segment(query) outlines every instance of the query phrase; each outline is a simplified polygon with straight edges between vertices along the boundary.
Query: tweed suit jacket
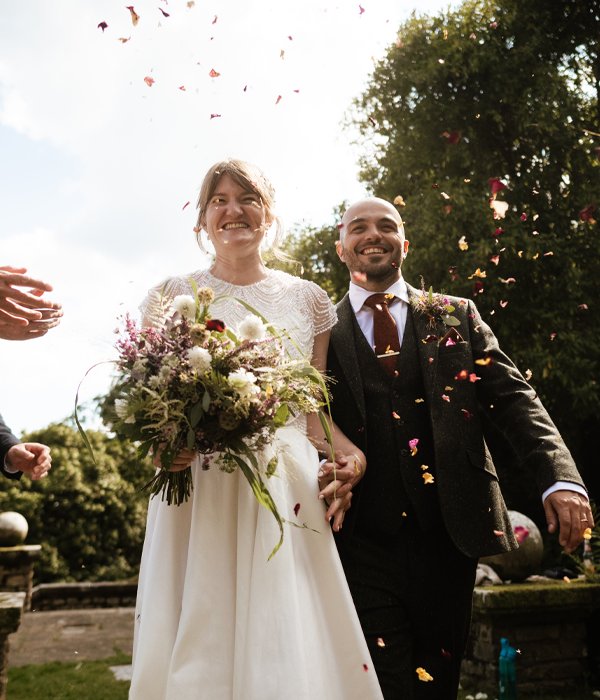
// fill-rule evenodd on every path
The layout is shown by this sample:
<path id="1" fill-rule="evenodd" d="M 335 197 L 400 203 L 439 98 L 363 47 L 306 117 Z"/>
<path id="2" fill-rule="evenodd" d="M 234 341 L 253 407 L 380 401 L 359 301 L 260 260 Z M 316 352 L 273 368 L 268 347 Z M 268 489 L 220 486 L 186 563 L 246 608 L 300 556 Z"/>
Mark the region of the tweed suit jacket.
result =
<path id="1" fill-rule="evenodd" d="M 0 414 L 0 470 L 8 479 L 20 479 L 22 475 L 22 472 L 10 473 L 5 470 L 4 464 L 6 455 L 10 448 L 22 442 L 14 436 L 8 427 L 4 422 Z"/>
<path id="2" fill-rule="evenodd" d="M 425 394 L 433 434 L 439 502 L 444 523 L 457 548 L 469 557 L 480 557 L 518 549 L 501 491 L 496 471 L 484 438 L 479 416 L 480 407 L 503 433 L 523 461 L 534 470 L 540 495 L 558 480 L 584 485 L 574 462 L 557 429 L 531 387 L 508 357 L 501 351 L 497 340 L 471 301 L 448 297 L 455 310 L 452 315 L 461 322 L 456 328 L 462 338 L 461 342 L 448 346 L 433 342 L 422 342 L 429 334 L 441 339 L 449 329 L 440 321 L 431 329 L 427 315 L 412 311 Z M 369 463 L 369 437 L 366 432 L 366 411 L 361 374 L 354 341 L 352 308 L 347 294 L 337 306 L 338 322 L 332 329 L 328 358 L 328 373 L 334 380 L 331 386 L 333 419 L 339 427 L 367 456 L 367 469 L 377 469 L 377 464 Z M 352 536 L 361 498 L 359 482 L 342 530 L 335 537 L 342 549 Z M 480 377 L 477 381 L 456 378 L 462 370 Z M 411 302 L 419 293 L 415 288 L 407 285 Z M 485 366 L 476 364 L 477 359 L 491 361 Z"/>

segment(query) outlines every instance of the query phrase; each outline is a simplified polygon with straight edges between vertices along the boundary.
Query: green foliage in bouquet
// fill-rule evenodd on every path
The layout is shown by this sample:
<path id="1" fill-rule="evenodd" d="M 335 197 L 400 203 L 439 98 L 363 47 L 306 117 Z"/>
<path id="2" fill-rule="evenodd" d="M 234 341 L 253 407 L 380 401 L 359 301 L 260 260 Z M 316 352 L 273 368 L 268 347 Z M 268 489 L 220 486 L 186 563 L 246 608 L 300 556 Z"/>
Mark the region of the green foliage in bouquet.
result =
<path id="1" fill-rule="evenodd" d="M 189 279 L 195 296 L 180 295 L 168 303 L 161 294 L 158 305 L 157 327 L 138 328 L 128 315 L 125 320 L 125 330 L 118 342 L 121 397 L 115 400 L 116 420 L 112 428 L 138 445 L 138 457 L 145 458 L 149 452 L 160 455 L 161 468 L 147 485 L 153 496 L 160 495 L 170 505 L 187 501 L 193 487 L 191 467 L 178 471 L 170 471 L 176 457 L 185 449 L 204 455 L 203 468 L 208 468 L 213 454 L 218 453 L 216 462 L 223 471 L 231 472 L 240 467 L 258 502 L 273 514 L 279 526 L 281 537 L 271 556 L 276 552 L 283 540 L 283 521 L 265 483 L 276 472 L 277 460 L 270 462 L 266 471 L 262 473 L 255 453 L 273 443 L 276 430 L 285 426 L 291 417 L 316 411 L 329 399 L 322 375 L 302 355 L 291 337 L 278 329 L 246 302 L 230 296 L 215 297 L 210 287 L 198 289 L 194 279 Z M 233 300 L 251 312 L 238 326 L 236 334 L 221 321 L 210 317 L 209 306 L 223 299 Z M 286 350 L 284 339 L 296 346 L 298 357 L 292 357 Z M 320 412 L 322 426 L 331 445 L 330 427 Z"/>
<path id="2" fill-rule="evenodd" d="M 48 478 L 32 482 L 27 476 L 17 482 L 4 479 L 0 481 L 0 511 L 17 511 L 27 519 L 29 527 L 26 543 L 42 544 L 41 557 L 35 566 L 35 583 L 124 580 L 137 575 L 144 537 L 148 497 L 140 488 L 152 475 L 154 470 L 149 460 L 138 461 L 135 446 L 113 439 L 99 431 L 88 431 L 88 438 L 95 454 L 94 461 L 75 426 L 59 423 L 21 436 L 24 441 L 38 442 L 49 446 L 52 451 L 52 468 Z"/>

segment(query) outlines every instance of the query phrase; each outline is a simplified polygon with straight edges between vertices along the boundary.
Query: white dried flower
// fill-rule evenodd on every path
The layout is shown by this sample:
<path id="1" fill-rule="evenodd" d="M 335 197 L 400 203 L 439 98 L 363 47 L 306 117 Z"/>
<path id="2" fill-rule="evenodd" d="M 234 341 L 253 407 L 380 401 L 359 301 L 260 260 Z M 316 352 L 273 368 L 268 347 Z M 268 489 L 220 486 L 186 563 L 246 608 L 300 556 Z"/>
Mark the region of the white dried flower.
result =
<path id="1" fill-rule="evenodd" d="M 115 399 L 115 410 L 117 414 L 120 419 L 124 420 L 125 423 L 135 423 L 135 419 L 134 415 L 128 415 L 130 410 L 126 400 L 122 399 Z"/>
<path id="2" fill-rule="evenodd" d="M 172 308 L 184 318 L 190 320 L 195 319 L 196 311 L 196 303 L 194 298 L 188 295 L 179 295 L 174 298 L 172 304 Z"/>
<path id="3" fill-rule="evenodd" d="M 195 370 L 202 373 L 206 372 L 210 369 L 212 361 L 212 357 L 209 351 L 204 348 L 198 347 L 197 346 L 188 350 L 188 361 L 191 367 Z"/>
<path id="4" fill-rule="evenodd" d="M 250 314 L 244 320 L 239 323 L 238 328 L 238 336 L 242 339 L 253 341 L 258 341 L 263 340 L 266 334 L 267 328 L 266 326 L 258 316 Z"/>
<path id="5" fill-rule="evenodd" d="M 156 389 L 160 388 L 163 383 L 163 382 L 159 376 L 155 375 L 151 377 L 150 378 L 148 382 L 148 383 L 151 388 Z"/>
<path id="6" fill-rule="evenodd" d="M 259 387 L 255 385 L 257 378 L 253 373 L 249 372 L 242 368 L 240 368 L 228 375 L 228 381 L 237 391 L 242 398 L 248 398 L 260 392 Z"/>
<path id="7" fill-rule="evenodd" d="M 170 354 L 164 357 L 162 362 L 162 366 L 172 369 L 176 368 L 180 363 L 179 359 L 175 354 Z"/>
<path id="8" fill-rule="evenodd" d="M 133 371 L 143 373 L 147 370 L 146 369 L 145 365 L 147 361 L 147 358 L 141 358 L 143 359 L 139 359 L 134 363 L 133 370 Z"/>

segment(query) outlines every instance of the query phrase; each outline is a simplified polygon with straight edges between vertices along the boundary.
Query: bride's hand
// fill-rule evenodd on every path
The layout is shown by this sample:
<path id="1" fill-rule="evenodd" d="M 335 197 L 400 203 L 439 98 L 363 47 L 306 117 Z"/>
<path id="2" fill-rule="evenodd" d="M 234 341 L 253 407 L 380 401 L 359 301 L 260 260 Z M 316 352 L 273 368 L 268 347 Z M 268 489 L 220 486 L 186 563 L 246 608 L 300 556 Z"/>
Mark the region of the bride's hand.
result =
<path id="1" fill-rule="evenodd" d="M 323 464 L 318 474 L 320 491 L 319 499 L 324 500 L 329 507 L 325 517 L 328 522 L 334 516 L 333 530 L 337 532 L 341 528 L 345 512 L 351 507 L 352 489 L 360 480 L 364 474 L 366 466 L 366 459 L 363 453 L 358 450 L 354 453 L 345 456 L 338 450 L 336 454 L 336 464 L 330 461 Z"/>
<path id="2" fill-rule="evenodd" d="M 175 458 L 173 464 L 168 471 L 174 472 L 183 470 L 190 466 L 192 461 L 197 456 L 198 452 L 185 449 L 180 452 Z M 160 459 L 163 448 L 163 444 L 153 457 L 153 464 L 158 468 L 162 467 Z"/>

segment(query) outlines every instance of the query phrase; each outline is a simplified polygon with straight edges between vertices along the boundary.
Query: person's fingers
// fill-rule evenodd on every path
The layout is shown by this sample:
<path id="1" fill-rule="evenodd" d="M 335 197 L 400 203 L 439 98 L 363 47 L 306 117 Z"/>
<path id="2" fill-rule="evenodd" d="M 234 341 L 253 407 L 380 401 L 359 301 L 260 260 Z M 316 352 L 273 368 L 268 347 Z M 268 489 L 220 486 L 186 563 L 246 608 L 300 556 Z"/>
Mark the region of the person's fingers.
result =
<path id="1" fill-rule="evenodd" d="M 6 323 L 14 322 L 15 318 L 20 323 L 21 319 L 30 320 L 38 320 L 42 318 L 41 312 L 30 307 L 28 308 L 23 305 L 16 304 L 12 298 L 7 298 L 0 296 L 0 309 L 2 312 L 2 317 Z"/>
<path id="2" fill-rule="evenodd" d="M 17 271 L 7 271 L 7 273 L 0 276 L 0 282 L 7 285 L 24 286 L 30 287 L 44 291 L 52 291 L 53 287 L 49 284 L 29 276 Z"/>
<path id="3" fill-rule="evenodd" d="M 23 267 L 19 268 L 14 267 L 10 265 L 5 265 L 7 266 L 0 266 L 0 272 L 5 271 L 9 272 L 22 274 L 27 272 L 27 268 Z"/>
<path id="4" fill-rule="evenodd" d="M 319 500 L 326 500 L 343 497 L 351 490 L 352 486 L 351 482 L 341 482 L 337 480 L 328 484 L 319 494 Z"/>
<path id="5" fill-rule="evenodd" d="M 558 508 L 558 517 L 560 530 L 559 535 L 559 543 L 566 549 L 571 536 L 571 531 L 572 519 L 570 510 L 568 506 L 563 506 Z"/>
<path id="6" fill-rule="evenodd" d="M 543 506 L 545 511 L 546 520 L 548 525 L 548 530 L 551 534 L 555 532 L 558 524 L 558 518 L 551 499 L 547 498 L 544 502 Z"/>
<path id="7" fill-rule="evenodd" d="M 352 493 L 350 492 L 343 498 L 335 499 L 331 504 L 326 514 L 326 521 L 330 522 L 333 517 L 333 527 L 336 532 L 341 528 L 341 524 L 343 521 L 343 515 L 351 506 Z"/>

